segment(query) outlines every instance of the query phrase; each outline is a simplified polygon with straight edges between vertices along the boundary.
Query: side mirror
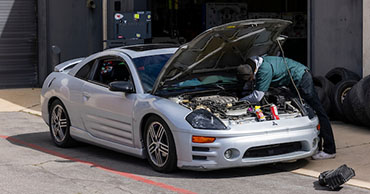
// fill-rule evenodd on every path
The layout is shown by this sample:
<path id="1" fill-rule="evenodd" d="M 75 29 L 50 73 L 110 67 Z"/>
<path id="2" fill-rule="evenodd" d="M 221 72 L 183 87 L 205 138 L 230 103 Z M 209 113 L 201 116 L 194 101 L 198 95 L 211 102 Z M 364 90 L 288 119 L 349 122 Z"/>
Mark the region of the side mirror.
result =
<path id="1" fill-rule="evenodd" d="M 130 93 L 134 92 L 134 88 L 132 82 L 130 81 L 116 81 L 109 83 L 109 89 L 110 91 L 121 92 Z"/>

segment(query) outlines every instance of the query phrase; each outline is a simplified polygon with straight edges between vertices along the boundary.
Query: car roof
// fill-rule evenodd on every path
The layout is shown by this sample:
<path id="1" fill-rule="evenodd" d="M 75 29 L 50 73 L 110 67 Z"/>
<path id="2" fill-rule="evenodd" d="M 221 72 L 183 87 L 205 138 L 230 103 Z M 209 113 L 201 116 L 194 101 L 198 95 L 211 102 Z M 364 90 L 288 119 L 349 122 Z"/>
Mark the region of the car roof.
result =
<path id="1" fill-rule="evenodd" d="M 128 55 L 132 58 L 136 58 L 145 56 L 149 56 L 165 54 L 174 54 L 179 47 L 179 45 L 171 44 L 140 44 L 142 45 L 137 45 L 120 47 L 111 49 L 112 50 L 123 52 Z"/>

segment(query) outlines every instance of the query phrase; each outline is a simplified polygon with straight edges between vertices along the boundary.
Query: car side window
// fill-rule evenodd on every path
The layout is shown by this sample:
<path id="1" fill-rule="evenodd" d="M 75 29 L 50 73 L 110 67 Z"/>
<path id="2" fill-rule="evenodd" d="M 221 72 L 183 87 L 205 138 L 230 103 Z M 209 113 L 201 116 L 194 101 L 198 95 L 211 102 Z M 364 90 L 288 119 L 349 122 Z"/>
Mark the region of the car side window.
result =
<path id="1" fill-rule="evenodd" d="M 100 84 L 107 85 L 111 82 L 116 81 L 127 81 L 131 80 L 131 75 L 128 68 L 127 64 L 124 60 L 112 57 L 113 58 L 104 58 L 99 60 L 93 77 L 91 80 Z"/>
<path id="2" fill-rule="evenodd" d="M 88 79 L 93 66 L 95 62 L 95 60 L 92 61 L 86 64 L 76 73 L 75 77 L 85 80 L 87 80 Z"/>

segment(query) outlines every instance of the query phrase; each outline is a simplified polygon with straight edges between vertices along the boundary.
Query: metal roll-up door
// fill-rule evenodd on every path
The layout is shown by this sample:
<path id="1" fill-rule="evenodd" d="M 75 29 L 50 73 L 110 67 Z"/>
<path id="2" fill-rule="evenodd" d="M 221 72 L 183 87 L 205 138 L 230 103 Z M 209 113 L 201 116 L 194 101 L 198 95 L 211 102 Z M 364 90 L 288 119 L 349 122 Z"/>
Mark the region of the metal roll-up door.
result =
<path id="1" fill-rule="evenodd" d="M 0 88 L 23 87 L 33 87 L 37 85 L 37 61 L 38 57 L 37 46 L 37 31 L 36 0 L 0 0 Z"/>

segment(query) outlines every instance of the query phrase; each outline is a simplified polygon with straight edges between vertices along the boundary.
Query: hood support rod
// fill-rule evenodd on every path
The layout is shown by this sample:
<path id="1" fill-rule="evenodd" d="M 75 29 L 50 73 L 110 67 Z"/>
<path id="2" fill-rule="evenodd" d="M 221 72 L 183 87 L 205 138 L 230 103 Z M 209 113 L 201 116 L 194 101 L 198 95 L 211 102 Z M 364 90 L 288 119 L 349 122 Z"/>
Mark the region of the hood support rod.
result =
<path id="1" fill-rule="evenodd" d="M 304 104 L 302 98 L 298 89 L 294 81 L 290 71 L 287 64 L 284 53 L 284 51 L 278 38 L 277 40 L 276 40 L 282 53 L 283 60 L 285 64 L 287 70 L 290 77 L 290 79 L 298 95 L 300 101 L 303 107 Z"/>

